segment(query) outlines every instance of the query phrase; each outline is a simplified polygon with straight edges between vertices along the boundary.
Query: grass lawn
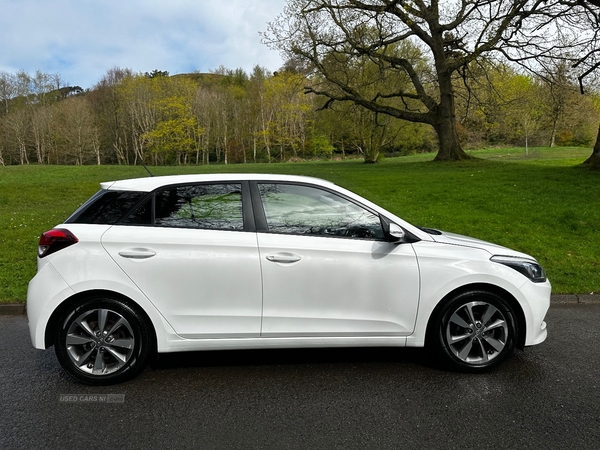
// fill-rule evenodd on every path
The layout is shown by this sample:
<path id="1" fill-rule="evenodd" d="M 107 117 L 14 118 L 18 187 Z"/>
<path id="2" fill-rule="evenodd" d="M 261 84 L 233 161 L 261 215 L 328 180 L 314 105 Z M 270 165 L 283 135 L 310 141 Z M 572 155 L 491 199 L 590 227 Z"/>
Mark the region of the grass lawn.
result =
<path id="1" fill-rule="evenodd" d="M 581 293 L 600 292 L 600 174 L 577 166 L 591 154 L 591 149 L 571 148 L 533 148 L 526 157 L 524 148 L 473 150 L 474 160 L 455 163 L 431 163 L 432 155 L 419 155 L 386 159 L 381 164 L 367 165 L 358 160 L 222 166 L 152 167 L 155 175 L 216 172 L 252 172 L 298 174 L 325 178 L 360 194 L 416 225 L 434 227 L 487 240 L 532 254 L 543 264 L 553 285 L 554 293 Z M 35 273 L 37 245 L 40 233 L 61 222 L 83 202 L 99 189 L 98 182 L 147 176 L 142 166 L 0 166 L 0 303 L 25 301 L 27 284 Z"/>

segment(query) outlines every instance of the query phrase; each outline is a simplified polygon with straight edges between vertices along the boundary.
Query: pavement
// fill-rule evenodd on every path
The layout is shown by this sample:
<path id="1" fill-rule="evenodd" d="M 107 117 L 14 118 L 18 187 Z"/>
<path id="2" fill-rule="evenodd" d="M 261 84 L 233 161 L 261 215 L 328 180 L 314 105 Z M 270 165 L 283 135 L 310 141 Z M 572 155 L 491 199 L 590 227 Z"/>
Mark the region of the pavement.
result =
<path id="1" fill-rule="evenodd" d="M 557 305 L 564 304 L 562 305 L 579 304 L 595 304 L 600 303 L 600 294 L 591 293 L 589 294 L 559 294 L 551 296 L 551 305 Z M 17 315 L 26 314 L 26 310 L 25 303 L 14 303 L 12 304 L 0 304 L 0 315 Z"/>
<path id="2" fill-rule="evenodd" d="M 26 314 L 26 312 L 25 303 L 19 303 L 17 304 L 0 304 L 0 315 L 13 315 Z"/>

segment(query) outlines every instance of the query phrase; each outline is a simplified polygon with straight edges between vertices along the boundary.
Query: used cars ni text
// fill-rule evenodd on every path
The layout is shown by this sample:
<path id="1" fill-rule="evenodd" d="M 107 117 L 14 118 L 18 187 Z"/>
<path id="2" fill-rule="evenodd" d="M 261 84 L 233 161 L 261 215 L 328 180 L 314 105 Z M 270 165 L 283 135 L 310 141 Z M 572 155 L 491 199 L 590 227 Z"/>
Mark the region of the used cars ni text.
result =
<path id="1" fill-rule="evenodd" d="M 255 174 L 219 174 L 152 177 L 101 183 L 101 189 L 63 223 L 40 235 L 37 272 L 28 287 L 27 308 L 32 343 L 38 350 L 54 346 L 58 360 L 67 372 L 86 384 L 112 384 L 136 376 L 152 354 L 183 351 L 303 347 L 430 346 L 450 368 L 473 372 L 491 370 L 516 348 L 540 344 L 548 335 L 544 318 L 549 307 L 551 287 L 540 264 L 530 255 L 468 237 L 416 227 L 373 203 L 333 183 L 309 177 Z"/>

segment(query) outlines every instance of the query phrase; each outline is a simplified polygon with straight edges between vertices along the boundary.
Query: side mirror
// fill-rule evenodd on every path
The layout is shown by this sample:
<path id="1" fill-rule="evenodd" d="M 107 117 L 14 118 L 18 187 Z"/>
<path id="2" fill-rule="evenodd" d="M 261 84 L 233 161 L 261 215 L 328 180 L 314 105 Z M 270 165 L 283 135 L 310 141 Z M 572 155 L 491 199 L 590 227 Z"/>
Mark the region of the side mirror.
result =
<path id="1" fill-rule="evenodd" d="M 391 223 L 389 224 L 388 233 L 388 238 L 389 242 L 395 243 L 399 243 L 403 241 L 405 239 L 406 235 L 405 231 L 398 225 L 395 223 Z"/>
<path id="2" fill-rule="evenodd" d="M 414 243 L 419 241 L 420 239 L 409 231 L 407 231 L 397 224 L 388 219 L 384 216 L 380 216 L 384 231 L 387 242 L 394 244 L 407 243 Z"/>

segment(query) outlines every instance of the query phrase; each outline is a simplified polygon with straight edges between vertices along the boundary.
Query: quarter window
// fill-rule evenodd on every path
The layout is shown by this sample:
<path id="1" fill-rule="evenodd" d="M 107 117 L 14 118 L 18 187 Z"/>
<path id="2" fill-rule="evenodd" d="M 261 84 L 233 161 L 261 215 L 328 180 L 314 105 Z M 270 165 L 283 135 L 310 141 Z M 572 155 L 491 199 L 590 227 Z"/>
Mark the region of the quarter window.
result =
<path id="1" fill-rule="evenodd" d="M 259 184 L 259 189 L 264 207 L 269 232 L 302 235 L 326 236 L 383 240 L 384 236 L 379 216 L 337 195 L 325 190 L 307 186 L 286 184 Z"/>
<path id="2" fill-rule="evenodd" d="M 157 193 L 155 197 L 155 225 L 166 227 L 193 228 L 227 230 L 243 230 L 242 197 L 240 184 L 210 184 L 204 185 L 181 186 L 169 188 Z"/>
<path id="3" fill-rule="evenodd" d="M 143 192 L 126 191 L 125 192 L 100 190 L 96 195 L 73 214 L 66 222 L 71 223 L 98 224 L 107 224 L 111 225 L 117 223 L 120 218 L 147 194 Z"/>

